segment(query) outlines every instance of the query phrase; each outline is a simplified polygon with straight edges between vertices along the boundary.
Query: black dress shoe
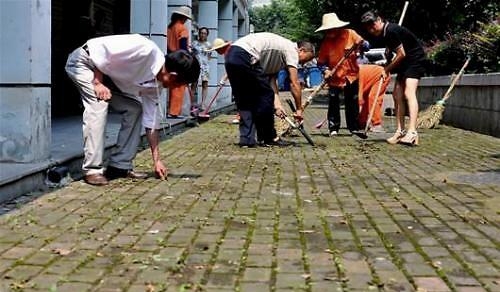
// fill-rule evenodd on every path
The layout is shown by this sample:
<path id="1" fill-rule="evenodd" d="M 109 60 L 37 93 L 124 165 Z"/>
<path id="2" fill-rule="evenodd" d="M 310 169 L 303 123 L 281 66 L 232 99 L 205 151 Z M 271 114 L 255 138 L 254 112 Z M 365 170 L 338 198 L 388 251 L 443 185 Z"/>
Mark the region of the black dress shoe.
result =
<path id="1" fill-rule="evenodd" d="M 363 139 L 367 139 L 368 138 L 367 134 L 363 131 L 359 130 L 350 130 L 351 134 Z"/>
<path id="2" fill-rule="evenodd" d="M 172 119 L 183 119 L 187 117 L 180 115 L 172 115 L 168 114 L 167 117 L 167 118 Z"/>
<path id="3" fill-rule="evenodd" d="M 141 179 L 145 179 L 149 176 L 146 173 L 136 172 L 130 169 L 122 169 L 111 166 L 108 166 L 105 173 L 106 177 L 110 180 L 120 178 Z"/>
<path id="4" fill-rule="evenodd" d="M 98 186 L 107 185 L 109 182 L 107 178 L 101 174 L 89 174 L 84 176 L 84 180 L 87 184 L 94 185 Z"/>
<path id="5" fill-rule="evenodd" d="M 238 143 L 238 146 L 242 148 L 255 148 L 256 146 L 256 144 L 240 143 Z"/>
<path id="6" fill-rule="evenodd" d="M 273 140 L 268 142 L 264 142 L 260 144 L 260 146 L 265 147 L 270 147 L 274 146 L 281 147 L 286 147 L 294 145 L 294 143 L 292 142 L 286 141 L 280 138 L 281 139 L 275 140 L 277 141 Z"/>

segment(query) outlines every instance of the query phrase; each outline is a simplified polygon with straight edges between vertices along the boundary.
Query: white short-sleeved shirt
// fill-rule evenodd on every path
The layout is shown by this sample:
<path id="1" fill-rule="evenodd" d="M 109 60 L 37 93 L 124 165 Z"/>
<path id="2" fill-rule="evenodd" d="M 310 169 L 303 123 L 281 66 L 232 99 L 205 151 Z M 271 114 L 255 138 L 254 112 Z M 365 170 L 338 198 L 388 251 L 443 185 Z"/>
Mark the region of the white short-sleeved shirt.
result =
<path id="1" fill-rule="evenodd" d="M 240 47 L 249 53 L 255 58 L 255 62 L 259 61 L 263 69 L 266 74 L 275 74 L 285 67 L 290 66 L 297 68 L 299 63 L 297 44 L 283 37 L 276 34 L 265 32 L 255 33 L 244 36 L 233 43 L 232 46 L 236 46 Z"/>
<path id="2" fill-rule="evenodd" d="M 138 34 L 130 34 L 126 35 L 116 35 L 94 38 L 87 41 L 89 56 L 96 68 L 104 74 L 110 77 L 117 87 L 123 92 L 141 102 L 143 106 L 143 124 L 145 127 L 158 129 L 161 117 L 158 107 L 158 96 L 162 89 L 160 85 L 156 82 L 156 76 L 161 69 L 165 61 L 165 58 L 163 53 L 154 42 Z"/>
<path id="3" fill-rule="evenodd" d="M 94 38 L 87 41 L 87 45 L 89 52 L 89 56 L 96 68 L 106 75 L 110 77 L 120 90 L 134 96 L 138 96 L 141 89 L 156 86 L 156 76 L 161 69 L 165 61 L 165 58 L 163 53 L 154 42 L 138 34 L 131 34 L 127 35 L 116 35 Z"/>
<path id="4" fill-rule="evenodd" d="M 162 119 L 162 112 L 159 107 L 161 106 L 157 97 L 157 93 L 155 93 L 154 96 L 146 96 L 146 94 L 142 94 L 141 99 L 143 112 L 142 119 L 142 123 L 144 127 L 152 129 L 160 129 L 161 127 L 160 123 Z"/>

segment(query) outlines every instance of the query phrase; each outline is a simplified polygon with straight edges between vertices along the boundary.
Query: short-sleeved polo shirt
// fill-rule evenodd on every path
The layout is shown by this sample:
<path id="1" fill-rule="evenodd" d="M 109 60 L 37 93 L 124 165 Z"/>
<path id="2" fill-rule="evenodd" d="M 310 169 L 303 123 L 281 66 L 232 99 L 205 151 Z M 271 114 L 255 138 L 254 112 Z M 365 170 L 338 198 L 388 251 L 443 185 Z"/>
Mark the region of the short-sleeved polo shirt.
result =
<path id="1" fill-rule="evenodd" d="M 299 61 L 297 44 L 281 36 L 271 33 L 264 32 L 260 33 L 253 33 L 239 39 L 231 45 L 240 47 L 249 53 L 253 58 L 255 63 L 259 62 L 265 74 L 273 75 L 278 73 L 282 69 L 288 66 L 298 68 Z"/>
<path id="2" fill-rule="evenodd" d="M 164 54 L 155 43 L 143 36 L 136 34 L 131 34 L 127 35 L 116 35 L 94 38 L 87 41 L 87 45 L 90 59 L 96 68 L 111 79 L 121 91 L 136 97 L 138 96 L 141 89 L 154 87 L 157 86 L 156 80 L 156 76 L 160 71 L 165 61 Z"/>

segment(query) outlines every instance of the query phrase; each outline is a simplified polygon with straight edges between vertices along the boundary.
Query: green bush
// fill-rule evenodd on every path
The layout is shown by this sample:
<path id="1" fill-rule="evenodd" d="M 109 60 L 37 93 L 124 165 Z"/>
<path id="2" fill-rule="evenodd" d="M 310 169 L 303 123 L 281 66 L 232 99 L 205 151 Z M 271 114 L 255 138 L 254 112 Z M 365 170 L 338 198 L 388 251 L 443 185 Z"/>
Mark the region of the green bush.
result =
<path id="1" fill-rule="evenodd" d="M 482 24 L 481 22 L 480 29 L 476 32 L 465 32 L 461 34 L 453 35 L 449 35 L 443 40 L 434 41 L 427 46 L 427 53 L 429 60 L 428 74 L 433 76 L 450 74 L 459 70 L 468 55 L 472 58 L 467 69 L 467 73 L 479 73 L 500 72 L 500 25 L 496 23 Z"/>

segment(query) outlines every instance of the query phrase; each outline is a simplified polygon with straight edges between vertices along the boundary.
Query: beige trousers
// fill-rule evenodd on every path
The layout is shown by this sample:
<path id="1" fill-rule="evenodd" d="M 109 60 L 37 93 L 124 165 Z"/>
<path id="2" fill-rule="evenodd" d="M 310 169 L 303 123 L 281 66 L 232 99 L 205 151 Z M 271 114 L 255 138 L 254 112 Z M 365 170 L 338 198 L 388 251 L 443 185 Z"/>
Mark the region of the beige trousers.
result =
<path id="1" fill-rule="evenodd" d="M 108 165 L 122 169 L 133 169 L 133 163 L 132 162 L 135 157 L 140 140 L 142 111 L 142 107 L 139 101 L 138 101 L 118 92 L 113 92 L 112 99 L 108 102 L 99 100 L 96 96 L 92 82 L 94 75 L 94 66 L 86 51 L 79 47 L 69 55 L 65 69 L 68 75 L 73 81 L 79 90 L 84 108 L 83 119 L 83 127 L 84 159 L 82 168 L 84 175 L 100 173 L 102 175 L 104 168 L 104 161 L 105 133 L 109 105 L 117 113 L 121 114 L 121 126 L 118 135 L 116 146 L 109 159 Z"/>

